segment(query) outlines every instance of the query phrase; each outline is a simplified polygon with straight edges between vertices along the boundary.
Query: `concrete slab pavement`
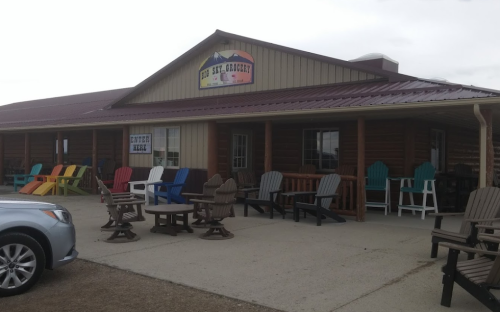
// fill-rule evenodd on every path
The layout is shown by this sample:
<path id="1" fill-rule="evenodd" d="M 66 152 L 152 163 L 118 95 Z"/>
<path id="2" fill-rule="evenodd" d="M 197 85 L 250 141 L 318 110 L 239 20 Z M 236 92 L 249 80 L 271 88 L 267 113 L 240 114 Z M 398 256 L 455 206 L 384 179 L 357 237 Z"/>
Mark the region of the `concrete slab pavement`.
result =
<path id="1" fill-rule="evenodd" d="M 447 250 L 440 250 L 438 260 L 430 259 L 430 231 L 433 226 L 433 217 L 422 221 L 419 216 L 408 214 L 399 217 L 394 213 L 388 216 L 379 211 L 367 213 L 367 222 L 359 223 L 350 218 L 346 224 L 339 224 L 329 219 L 320 227 L 315 226 L 315 218 L 308 218 L 298 223 L 293 222 L 290 215 L 284 220 L 278 217 L 272 220 L 251 210 L 248 218 L 242 216 L 242 205 L 236 205 L 236 218 L 225 219 L 223 224 L 236 235 L 234 239 L 222 241 L 208 241 L 197 238 L 205 229 L 195 229 L 195 234 L 181 233 L 177 237 L 149 232 L 154 220 L 153 215 L 146 215 L 147 221 L 134 223 L 134 232 L 141 236 L 141 241 L 124 244 L 108 244 L 101 241 L 111 234 L 99 230 L 108 218 L 105 206 L 99 202 L 98 196 L 53 196 L 37 197 L 26 195 L 8 194 L 3 196 L 40 200 L 62 204 L 71 211 L 77 231 L 77 247 L 81 258 L 189 286 L 287 311 L 488 311 L 475 299 L 456 286 L 452 303 L 452 310 L 440 306 L 442 267 Z M 444 222 L 444 228 L 459 229 L 460 218 L 451 218 Z"/>

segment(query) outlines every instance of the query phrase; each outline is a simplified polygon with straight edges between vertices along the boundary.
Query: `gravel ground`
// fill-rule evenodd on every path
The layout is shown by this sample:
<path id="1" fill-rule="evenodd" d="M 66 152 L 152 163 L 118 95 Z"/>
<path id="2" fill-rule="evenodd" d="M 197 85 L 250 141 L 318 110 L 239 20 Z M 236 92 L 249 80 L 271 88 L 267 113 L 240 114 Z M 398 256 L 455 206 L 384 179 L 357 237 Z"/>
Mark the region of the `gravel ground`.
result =
<path id="1" fill-rule="evenodd" d="M 225 297 L 165 281 L 152 278 L 94 263 L 77 259 L 72 263 L 53 271 L 46 270 L 37 284 L 28 292 L 18 296 L 0 298 L 1 311 L 17 312 L 34 311 L 40 312 L 51 311 L 142 311 L 167 311 L 171 312 L 180 311 L 212 311 L 223 312 L 227 311 L 250 312 L 279 312 L 277 310 Z"/>

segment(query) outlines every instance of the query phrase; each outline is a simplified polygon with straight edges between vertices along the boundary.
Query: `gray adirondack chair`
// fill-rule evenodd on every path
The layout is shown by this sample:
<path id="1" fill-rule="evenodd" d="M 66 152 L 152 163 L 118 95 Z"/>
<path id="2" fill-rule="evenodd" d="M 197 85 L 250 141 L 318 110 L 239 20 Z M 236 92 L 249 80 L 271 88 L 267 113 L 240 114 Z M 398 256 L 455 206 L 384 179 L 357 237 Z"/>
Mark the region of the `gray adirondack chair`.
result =
<path id="1" fill-rule="evenodd" d="M 315 200 L 313 204 L 294 201 L 294 213 L 295 221 L 299 223 L 299 210 L 315 215 L 317 219 L 317 226 L 321 226 L 321 221 L 323 216 L 329 217 L 339 222 L 346 222 L 346 220 L 338 215 L 338 214 L 330 210 L 330 204 L 332 203 L 332 199 L 337 196 L 336 192 L 341 180 L 340 174 L 330 174 L 322 177 L 318 186 L 317 192 L 311 194 L 315 194 Z M 301 192 L 301 195 L 310 195 L 305 192 Z"/>
<path id="2" fill-rule="evenodd" d="M 497 251 L 487 251 L 479 249 L 467 247 L 449 243 L 439 243 L 444 247 L 449 248 L 447 263 L 443 268 L 444 275 L 442 280 L 443 286 L 441 305 L 450 307 L 452 298 L 454 284 L 456 283 L 482 303 L 491 311 L 500 311 L 500 300 L 489 290 L 500 288 L 500 253 Z M 479 235 L 477 238 L 485 243 L 489 242 L 498 245 L 500 242 L 500 238 L 488 235 Z M 479 254 L 478 258 L 458 262 L 458 256 L 461 250 L 469 254 Z"/>
<path id="3" fill-rule="evenodd" d="M 129 222 L 142 221 L 146 220 L 142 215 L 141 205 L 146 203 L 144 201 L 129 197 L 114 197 L 117 195 L 111 193 L 107 187 L 103 184 L 101 180 L 96 177 L 99 188 L 104 199 L 110 216 L 109 220 L 105 225 L 101 227 L 101 230 L 106 231 L 113 231 L 113 234 L 105 241 L 113 243 L 135 241 L 141 238 L 131 231 L 133 227 L 132 227 Z M 133 210 L 136 205 L 137 211 Z"/>
<path id="4" fill-rule="evenodd" d="M 236 198 L 235 198 L 238 188 L 234 179 L 228 179 L 225 183 L 215 190 L 214 197 L 210 200 L 201 200 L 193 199 L 192 201 L 196 203 L 204 204 L 204 209 L 198 212 L 199 217 L 205 220 L 209 226 L 209 230 L 205 233 L 201 234 L 200 238 L 212 240 L 215 239 L 229 239 L 235 236 L 225 228 L 224 225 L 219 222 L 231 215 L 232 208 Z"/>
<path id="5" fill-rule="evenodd" d="M 250 188 L 241 190 L 245 192 L 244 211 L 244 216 L 247 217 L 248 215 L 248 204 L 262 214 L 265 210 L 260 206 L 266 206 L 270 207 L 270 218 L 273 219 L 273 212 L 275 208 L 285 219 L 285 211 L 276 202 L 278 194 L 282 191 L 280 188 L 282 183 L 283 175 L 279 172 L 275 171 L 271 171 L 263 174 L 261 178 L 260 188 Z M 257 198 L 249 198 L 249 194 L 253 193 L 258 192 Z"/>
<path id="6" fill-rule="evenodd" d="M 469 198 L 465 212 L 459 213 L 431 213 L 430 216 L 435 216 L 435 224 L 432 233 L 432 241 L 431 258 L 437 258 L 438 244 L 441 242 L 448 242 L 471 247 L 475 247 L 479 242 L 477 237 L 478 233 L 487 230 L 493 230 L 492 222 L 500 219 L 495 219 L 500 206 L 500 189 L 493 187 L 485 187 L 471 192 Z M 461 227 L 458 233 L 441 229 L 441 224 L 443 217 L 463 215 L 463 219 Z"/>
<path id="7" fill-rule="evenodd" d="M 192 199 L 204 200 L 209 200 L 209 201 L 213 200 L 215 192 L 223 183 L 222 178 L 220 174 L 216 174 L 211 177 L 208 181 L 204 183 L 202 193 L 181 193 L 185 197 L 188 204 Z M 197 213 L 200 211 L 205 208 L 206 208 L 207 204 L 201 203 L 195 203 L 194 206 L 193 218 L 197 220 L 192 223 L 192 227 L 204 227 L 207 225 L 203 221 L 204 219 Z"/>

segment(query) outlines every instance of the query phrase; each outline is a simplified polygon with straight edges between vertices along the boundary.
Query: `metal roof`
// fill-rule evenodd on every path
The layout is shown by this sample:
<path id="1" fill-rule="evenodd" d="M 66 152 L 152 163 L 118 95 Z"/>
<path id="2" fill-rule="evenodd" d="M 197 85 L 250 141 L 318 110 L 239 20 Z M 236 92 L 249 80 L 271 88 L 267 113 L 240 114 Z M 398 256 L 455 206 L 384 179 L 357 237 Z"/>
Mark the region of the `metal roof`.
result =
<path id="1" fill-rule="evenodd" d="M 380 107 L 384 105 L 397 105 L 404 109 L 406 103 L 416 103 L 443 102 L 457 100 L 496 98 L 500 101 L 500 91 L 490 90 L 445 83 L 439 83 L 423 80 L 414 80 L 410 81 L 390 82 L 385 81 L 366 83 L 341 84 L 325 86 L 250 93 L 145 104 L 124 106 L 108 109 L 103 109 L 108 105 L 131 90 L 123 89 L 18 103 L 0 107 L 0 130 L 27 128 L 62 127 L 95 124 L 127 124 L 133 121 L 171 120 L 189 118 L 206 118 L 212 116 L 250 116 L 261 113 L 286 114 L 290 112 L 303 112 L 325 110 L 332 113 L 341 108 L 355 108 Z"/>

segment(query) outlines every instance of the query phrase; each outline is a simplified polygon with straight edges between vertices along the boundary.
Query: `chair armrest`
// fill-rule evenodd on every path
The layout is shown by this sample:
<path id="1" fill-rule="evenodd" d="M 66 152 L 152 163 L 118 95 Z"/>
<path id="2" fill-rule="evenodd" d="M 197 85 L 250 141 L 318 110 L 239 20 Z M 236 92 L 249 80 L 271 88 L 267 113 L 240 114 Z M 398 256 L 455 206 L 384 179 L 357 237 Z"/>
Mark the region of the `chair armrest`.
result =
<path id="1" fill-rule="evenodd" d="M 500 221 L 500 218 L 492 218 L 490 219 L 466 219 L 463 221 L 472 222 L 470 223 L 485 222 L 489 222 Z"/>
<path id="2" fill-rule="evenodd" d="M 260 190 L 260 188 L 248 188 L 240 190 L 244 192 L 246 193 L 255 192 Z"/>
<path id="3" fill-rule="evenodd" d="M 447 248 L 462 251 L 469 253 L 473 253 L 489 255 L 496 256 L 500 256 L 500 252 L 496 252 L 478 249 L 459 245 L 446 242 L 439 242 L 439 245 Z"/>
<path id="4" fill-rule="evenodd" d="M 203 194 L 197 193 L 181 193 L 182 196 L 197 197 L 208 197 L 208 196 Z"/>
<path id="5" fill-rule="evenodd" d="M 160 180 L 161 181 L 156 181 L 150 182 L 146 181 L 145 183 L 142 183 L 147 186 L 152 185 L 154 185 L 159 184 L 164 182 Z"/>
<path id="6" fill-rule="evenodd" d="M 268 192 L 271 194 L 279 193 L 283 191 L 282 189 L 277 189 L 279 190 L 275 190 Z"/>
<path id="7" fill-rule="evenodd" d="M 129 205 L 133 204 L 131 205 L 138 204 L 145 204 L 145 201 L 130 201 L 116 202 L 115 200 L 115 204 L 120 206 L 123 205 Z"/>
<path id="8" fill-rule="evenodd" d="M 428 216 L 444 217 L 445 216 L 457 216 L 466 214 L 462 212 L 458 212 L 456 213 L 429 213 Z"/>
<path id="9" fill-rule="evenodd" d="M 149 181 L 145 180 L 143 181 L 135 181 L 127 182 L 132 185 L 137 185 L 144 184 L 148 182 Z"/>
<path id="10" fill-rule="evenodd" d="M 495 243 L 499 243 L 500 245 L 500 237 L 498 235 L 490 234 L 480 234 L 482 235 L 478 235 L 478 239 L 483 240 L 481 241 L 486 241 Z"/>
<path id="11" fill-rule="evenodd" d="M 197 203 L 214 204 L 216 204 L 214 203 L 216 202 L 207 200 L 191 199 L 193 200 L 190 200 L 190 202 Z"/>
<path id="12" fill-rule="evenodd" d="M 326 195 L 316 195 L 315 197 L 319 199 L 326 198 L 333 198 L 338 196 L 338 194 L 330 194 Z"/>
<path id="13" fill-rule="evenodd" d="M 299 196 L 314 195 L 317 193 L 313 191 L 304 191 L 302 192 L 288 192 L 280 194 L 283 196 Z"/>
<path id="14" fill-rule="evenodd" d="M 485 225 L 475 224 L 475 227 L 478 228 L 487 229 L 496 230 L 500 230 L 500 225 Z"/>

